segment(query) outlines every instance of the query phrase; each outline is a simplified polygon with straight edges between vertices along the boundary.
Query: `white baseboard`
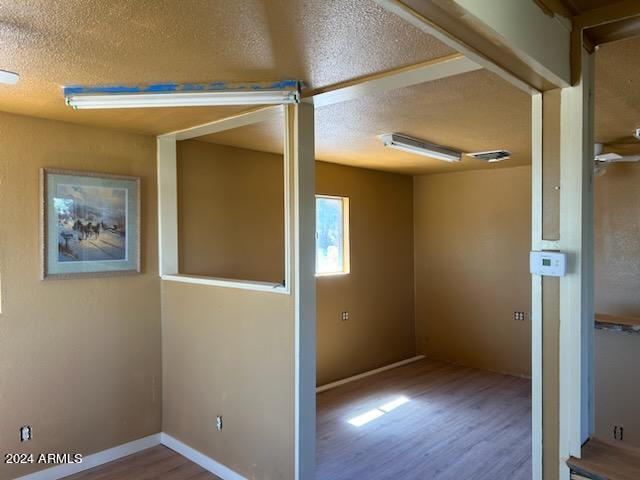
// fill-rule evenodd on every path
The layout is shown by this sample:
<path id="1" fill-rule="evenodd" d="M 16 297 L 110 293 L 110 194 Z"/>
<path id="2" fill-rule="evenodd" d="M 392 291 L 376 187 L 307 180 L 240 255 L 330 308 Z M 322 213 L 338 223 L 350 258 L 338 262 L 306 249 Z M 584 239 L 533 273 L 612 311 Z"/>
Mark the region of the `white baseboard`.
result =
<path id="1" fill-rule="evenodd" d="M 316 393 L 320 393 L 337 387 L 372 375 L 408 364 L 424 359 L 425 355 L 418 355 L 413 357 L 369 371 L 321 386 L 316 388 Z"/>
<path id="2" fill-rule="evenodd" d="M 160 440 L 162 444 L 214 474 L 220 477 L 224 480 L 246 480 L 244 477 L 229 468 L 187 445 L 166 433 L 162 433 Z"/>
<path id="3" fill-rule="evenodd" d="M 161 443 L 161 434 L 158 433 L 96 453 L 84 456 L 81 463 L 59 465 L 42 470 L 20 477 L 14 480 L 57 480 L 104 464 L 158 445 Z"/>
<path id="4" fill-rule="evenodd" d="M 246 480 L 245 477 L 169 435 L 164 433 L 158 433 L 143 438 L 83 457 L 82 463 L 58 465 L 16 478 L 15 480 L 57 480 L 119 459 L 124 457 L 161 444 L 172 450 L 225 480 Z"/>

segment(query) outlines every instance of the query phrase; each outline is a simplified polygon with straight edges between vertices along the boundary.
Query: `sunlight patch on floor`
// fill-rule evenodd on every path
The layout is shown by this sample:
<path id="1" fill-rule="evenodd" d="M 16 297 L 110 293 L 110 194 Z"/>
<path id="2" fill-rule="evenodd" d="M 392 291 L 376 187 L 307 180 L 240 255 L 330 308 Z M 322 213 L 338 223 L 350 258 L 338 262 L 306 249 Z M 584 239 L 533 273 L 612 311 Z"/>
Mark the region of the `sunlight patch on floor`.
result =
<path id="1" fill-rule="evenodd" d="M 410 399 L 405 396 L 400 396 L 395 399 L 380 406 L 348 420 L 348 423 L 354 426 L 359 427 L 368 423 L 388 413 L 402 405 L 406 404 Z"/>

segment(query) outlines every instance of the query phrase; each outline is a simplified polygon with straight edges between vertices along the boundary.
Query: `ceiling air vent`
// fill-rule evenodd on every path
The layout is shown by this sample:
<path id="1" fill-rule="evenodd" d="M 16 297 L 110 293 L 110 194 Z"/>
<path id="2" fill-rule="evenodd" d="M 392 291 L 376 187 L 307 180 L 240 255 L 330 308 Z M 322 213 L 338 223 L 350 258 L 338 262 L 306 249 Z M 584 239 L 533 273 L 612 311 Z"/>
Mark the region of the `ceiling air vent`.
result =
<path id="1" fill-rule="evenodd" d="M 492 150 L 494 151 L 489 151 L 469 153 L 467 155 L 474 158 L 491 163 L 506 160 L 511 157 L 512 153 L 506 150 Z"/>

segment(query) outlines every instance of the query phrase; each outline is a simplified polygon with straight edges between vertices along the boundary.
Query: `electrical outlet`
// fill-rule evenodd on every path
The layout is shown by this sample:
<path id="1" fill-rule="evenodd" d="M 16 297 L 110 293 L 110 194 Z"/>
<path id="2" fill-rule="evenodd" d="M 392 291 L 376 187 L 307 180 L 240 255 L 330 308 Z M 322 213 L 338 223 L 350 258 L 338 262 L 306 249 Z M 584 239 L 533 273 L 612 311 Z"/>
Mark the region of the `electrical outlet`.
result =
<path id="1" fill-rule="evenodd" d="M 615 425 L 613 431 L 613 435 L 614 439 L 619 441 L 623 441 L 624 437 L 624 427 L 620 425 Z"/>
<path id="2" fill-rule="evenodd" d="M 518 311 L 514 312 L 514 320 L 520 321 L 524 321 L 525 319 L 525 313 L 523 312 Z"/>
<path id="3" fill-rule="evenodd" d="M 349 320 L 349 312 L 347 311 L 343 311 L 341 314 L 341 320 L 344 321 Z"/>
<path id="4" fill-rule="evenodd" d="M 216 429 L 217 431 L 221 431 L 223 427 L 223 417 L 219 415 L 216 418 Z"/>
<path id="5" fill-rule="evenodd" d="M 32 428 L 28 425 L 26 425 L 19 428 L 19 437 L 21 442 L 25 442 L 31 440 L 33 435 Z"/>

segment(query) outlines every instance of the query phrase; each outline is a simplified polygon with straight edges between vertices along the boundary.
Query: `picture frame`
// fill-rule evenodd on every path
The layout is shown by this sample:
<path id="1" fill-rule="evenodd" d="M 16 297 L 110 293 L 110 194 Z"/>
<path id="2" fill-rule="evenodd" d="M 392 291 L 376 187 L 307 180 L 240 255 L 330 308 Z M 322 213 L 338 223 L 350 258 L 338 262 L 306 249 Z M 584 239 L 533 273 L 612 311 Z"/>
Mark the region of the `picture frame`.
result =
<path id="1" fill-rule="evenodd" d="M 140 177 L 82 171 L 44 168 L 40 170 L 41 244 L 41 276 L 42 280 L 136 274 L 140 272 Z"/>

